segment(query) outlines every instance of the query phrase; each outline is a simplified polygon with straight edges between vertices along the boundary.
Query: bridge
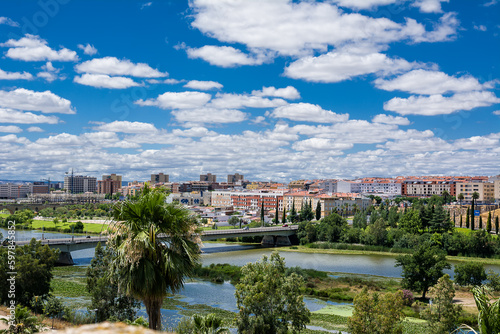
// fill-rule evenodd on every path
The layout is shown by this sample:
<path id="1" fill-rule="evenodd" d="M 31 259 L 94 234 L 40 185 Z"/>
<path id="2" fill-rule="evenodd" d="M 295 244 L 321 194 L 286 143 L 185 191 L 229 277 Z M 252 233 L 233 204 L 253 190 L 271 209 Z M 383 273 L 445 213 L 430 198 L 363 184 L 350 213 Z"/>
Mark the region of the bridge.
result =
<path id="1" fill-rule="evenodd" d="M 31 210 L 35 212 L 38 212 L 43 209 L 47 208 L 55 210 L 56 208 L 66 206 L 70 204 L 75 204 L 73 203 L 46 203 L 48 204 L 40 203 L 15 203 L 5 202 L 0 204 L 0 211 L 5 210 L 9 211 L 10 214 L 14 214 L 17 211 L 21 211 L 27 209 Z M 80 202 L 76 204 L 81 204 Z"/>
<path id="2" fill-rule="evenodd" d="M 269 246 L 286 246 L 291 244 L 288 236 L 295 235 L 298 228 L 297 224 L 287 227 L 269 227 L 242 229 L 214 230 L 210 231 L 203 231 L 200 236 L 203 241 L 215 240 L 225 238 L 248 237 L 263 236 L 261 244 Z M 48 245 L 51 249 L 60 249 L 60 255 L 57 264 L 64 265 L 70 265 L 74 264 L 71 254 L 74 251 L 91 248 L 95 248 L 99 242 L 104 245 L 107 241 L 107 236 L 86 236 L 88 237 L 46 239 L 38 240 L 44 245 Z M 22 246 L 30 243 L 30 240 L 25 240 L 21 241 L 16 241 L 16 246 Z"/>

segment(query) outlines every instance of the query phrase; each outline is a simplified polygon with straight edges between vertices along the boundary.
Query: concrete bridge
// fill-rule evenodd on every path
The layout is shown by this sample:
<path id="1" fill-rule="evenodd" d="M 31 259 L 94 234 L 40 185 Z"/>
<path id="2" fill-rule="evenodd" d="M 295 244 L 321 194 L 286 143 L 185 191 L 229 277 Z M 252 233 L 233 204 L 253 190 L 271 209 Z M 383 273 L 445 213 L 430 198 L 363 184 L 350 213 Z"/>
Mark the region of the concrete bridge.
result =
<path id="1" fill-rule="evenodd" d="M 248 237 L 263 236 L 261 244 L 269 246 L 286 246 L 291 244 L 288 236 L 295 235 L 298 228 L 297 224 L 287 227 L 270 227 L 243 229 L 215 230 L 211 231 L 203 231 L 201 234 L 202 241 L 207 241 L 225 238 Z M 71 254 L 74 251 L 91 248 L 95 248 L 99 242 L 104 245 L 107 241 L 107 236 L 89 236 L 85 237 L 60 238 L 52 239 L 48 239 L 38 240 L 44 245 L 48 245 L 51 249 L 60 249 L 60 255 L 57 263 L 61 265 L 70 265 L 74 264 Z M 30 243 L 30 240 L 16 241 L 16 246 L 22 246 Z"/>

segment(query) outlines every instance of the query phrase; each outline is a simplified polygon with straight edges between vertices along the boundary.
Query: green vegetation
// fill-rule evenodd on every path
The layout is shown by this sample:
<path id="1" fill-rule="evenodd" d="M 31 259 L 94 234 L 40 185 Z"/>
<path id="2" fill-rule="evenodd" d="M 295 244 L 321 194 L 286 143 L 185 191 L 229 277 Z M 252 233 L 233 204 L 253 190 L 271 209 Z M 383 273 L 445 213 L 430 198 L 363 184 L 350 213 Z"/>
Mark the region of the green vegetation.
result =
<path id="1" fill-rule="evenodd" d="M 117 275 L 118 288 L 129 296 L 139 299 L 144 303 L 149 319 L 149 328 L 161 330 L 161 306 L 167 291 L 176 292 L 183 286 L 185 276 L 191 276 L 199 257 L 199 245 L 194 238 L 196 223 L 190 216 L 187 210 L 178 206 L 165 204 L 165 193 L 157 191 L 152 191 L 146 186 L 138 200 L 128 200 L 115 207 L 113 211 L 113 217 L 116 222 L 116 233 L 109 239 L 107 244 L 115 253 L 111 262 L 110 270 Z M 161 239 L 160 234 L 169 235 L 168 239 Z"/>
<path id="2" fill-rule="evenodd" d="M 239 333 L 287 333 L 289 324 L 293 332 L 302 330 L 309 321 L 310 313 L 302 299 L 299 288 L 303 279 L 293 271 L 290 275 L 285 275 L 285 266 L 284 259 L 280 257 L 278 252 L 273 252 L 269 260 L 265 255 L 261 262 L 249 263 L 242 268 L 242 276 L 235 292 L 239 313 L 237 324 Z"/>
<path id="3" fill-rule="evenodd" d="M 107 224 L 101 224 L 80 222 L 83 226 L 83 228 L 77 228 L 77 222 L 67 222 L 63 223 L 61 222 L 33 220 L 30 226 L 34 229 L 49 231 L 55 231 L 63 233 L 69 233 L 73 232 L 78 233 L 88 233 L 99 234 L 102 232 L 107 232 L 109 227 Z"/>

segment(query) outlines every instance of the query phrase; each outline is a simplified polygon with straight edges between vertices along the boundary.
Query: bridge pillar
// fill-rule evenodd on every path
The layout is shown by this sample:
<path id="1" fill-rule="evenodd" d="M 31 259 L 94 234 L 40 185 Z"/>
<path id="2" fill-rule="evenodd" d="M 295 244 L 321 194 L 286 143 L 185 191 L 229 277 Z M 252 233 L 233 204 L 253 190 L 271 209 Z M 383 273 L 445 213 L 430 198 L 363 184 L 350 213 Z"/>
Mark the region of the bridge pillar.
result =
<path id="1" fill-rule="evenodd" d="M 292 244 L 288 236 L 277 236 L 276 239 L 276 246 L 291 246 Z"/>
<path id="2" fill-rule="evenodd" d="M 56 262 L 56 265 L 61 265 L 59 266 L 68 265 L 74 265 L 74 261 L 73 260 L 70 252 L 66 252 L 62 251 L 59 254 L 59 258 Z"/>
<path id="3" fill-rule="evenodd" d="M 273 246 L 275 245 L 274 236 L 269 235 L 265 235 L 262 240 L 261 243 L 262 245 L 267 246 Z"/>

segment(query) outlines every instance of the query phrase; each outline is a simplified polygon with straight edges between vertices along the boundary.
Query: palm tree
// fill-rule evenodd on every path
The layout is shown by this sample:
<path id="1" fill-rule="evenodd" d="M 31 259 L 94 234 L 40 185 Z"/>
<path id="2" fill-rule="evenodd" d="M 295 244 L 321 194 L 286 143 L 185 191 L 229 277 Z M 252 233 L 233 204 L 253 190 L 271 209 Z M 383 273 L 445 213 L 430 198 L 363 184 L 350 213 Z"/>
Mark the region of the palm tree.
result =
<path id="1" fill-rule="evenodd" d="M 471 222 L 472 230 L 474 230 L 475 216 L 474 212 L 475 210 L 474 206 L 475 202 L 479 197 L 479 193 L 477 192 L 473 192 L 472 196 L 471 213 Z"/>
<path id="2" fill-rule="evenodd" d="M 183 286 L 185 276 L 190 276 L 199 259 L 199 237 L 195 237 L 196 225 L 186 209 L 170 204 L 165 204 L 165 194 L 157 191 L 151 191 L 146 187 L 140 197 L 136 200 L 128 200 L 119 204 L 113 208 L 114 230 L 107 245 L 115 249 L 116 255 L 111 264 L 111 269 L 117 273 L 119 289 L 129 295 L 141 300 L 144 304 L 149 318 L 149 328 L 161 330 L 161 305 L 168 291 L 174 293 L 180 290 Z"/>
<path id="3" fill-rule="evenodd" d="M 460 193 L 457 198 L 458 199 L 460 203 L 460 207 L 462 206 L 462 202 L 464 199 L 465 198 L 463 193 Z"/>
<path id="4" fill-rule="evenodd" d="M 478 315 L 478 325 L 481 334 L 490 334 L 497 333 L 500 329 L 500 300 L 492 301 L 491 296 L 488 290 L 485 286 L 477 286 L 473 288 L 472 287 L 472 291 L 477 308 L 479 312 Z"/>

